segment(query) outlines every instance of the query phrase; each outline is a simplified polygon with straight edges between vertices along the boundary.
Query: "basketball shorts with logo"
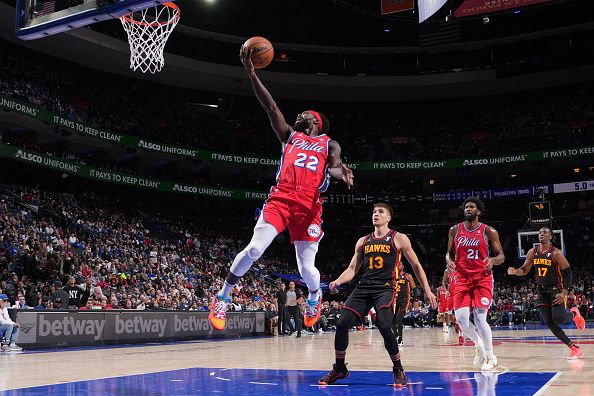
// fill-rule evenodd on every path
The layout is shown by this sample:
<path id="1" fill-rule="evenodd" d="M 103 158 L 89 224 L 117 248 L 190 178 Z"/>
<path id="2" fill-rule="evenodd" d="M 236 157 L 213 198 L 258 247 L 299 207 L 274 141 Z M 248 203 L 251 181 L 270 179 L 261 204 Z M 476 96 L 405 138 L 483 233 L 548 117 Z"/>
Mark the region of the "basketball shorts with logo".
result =
<path id="1" fill-rule="evenodd" d="M 322 238 L 324 234 L 321 229 L 322 225 L 322 200 L 317 190 L 300 189 L 298 186 L 284 186 L 281 185 L 272 187 L 271 192 L 263 208 L 262 213 L 266 222 L 274 226 L 280 235 L 288 227 L 291 243 L 296 241 L 319 242 Z"/>
<path id="2" fill-rule="evenodd" d="M 343 309 L 347 309 L 354 313 L 356 317 L 362 321 L 372 307 L 374 307 L 377 313 L 380 309 L 389 308 L 392 313 L 394 312 L 395 294 L 394 290 L 390 288 L 379 288 L 376 286 L 368 289 L 361 287 L 356 287 L 346 300 Z"/>
<path id="3" fill-rule="evenodd" d="M 493 276 L 491 272 L 481 272 L 470 275 L 463 275 L 461 274 L 457 277 L 453 299 L 453 304 L 455 309 L 466 307 L 473 308 L 483 308 L 488 309 L 491 305 L 493 294 Z"/>

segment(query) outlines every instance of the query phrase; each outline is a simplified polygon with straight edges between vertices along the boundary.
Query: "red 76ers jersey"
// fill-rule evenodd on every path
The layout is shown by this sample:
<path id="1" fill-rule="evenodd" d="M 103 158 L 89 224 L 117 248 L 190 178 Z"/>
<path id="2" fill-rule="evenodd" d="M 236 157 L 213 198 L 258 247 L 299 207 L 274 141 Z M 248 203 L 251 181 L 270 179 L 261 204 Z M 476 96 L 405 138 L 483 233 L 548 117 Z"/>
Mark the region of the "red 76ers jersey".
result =
<path id="1" fill-rule="evenodd" d="M 278 185 L 287 184 L 299 186 L 306 189 L 326 191 L 330 181 L 329 164 L 328 158 L 330 138 L 324 134 L 319 136 L 311 137 L 301 132 L 293 132 L 289 137 L 287 142 L 283 148 L 283 152 L 276 177 Z"/>
<path id="2" fill-rule="evenodd" d="M 487 225 L 483 223 L 473 230 L 468 230 L 464 223 L 460 223 L 457 228 L 456 235 L 454 239 L 456 261 L 455 259 L 456 271 L 462 275 L 479 273 L 483 271 L 486 264 L 484 261 L 489 255 L 488 240 L 486 234 L 486 229 Z"/>

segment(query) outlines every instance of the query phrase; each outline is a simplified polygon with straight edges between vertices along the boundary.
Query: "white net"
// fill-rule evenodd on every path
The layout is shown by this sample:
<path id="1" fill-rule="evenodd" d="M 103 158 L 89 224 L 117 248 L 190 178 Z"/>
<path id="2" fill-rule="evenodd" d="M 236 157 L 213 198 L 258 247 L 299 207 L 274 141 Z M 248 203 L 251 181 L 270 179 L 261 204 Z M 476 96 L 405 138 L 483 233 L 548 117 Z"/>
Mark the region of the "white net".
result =
<path id="1" fill-rule="evenodd" d="M 178 7 L 172 3 L 164 3 L 163 5 L 159 5 L 142 10 L 135 14 L 131 14 L 121 17 L 120 19 L 124 28 L 127 33 L 130 49 L 130 68 L 135 71 L 139 70 L 144 73 L 149 72 L 153 74 L 160 71 L 164 65 L 164 59 L 163 54 L 165 45 L 169 36 L 179 21 L 180 15 L 180 11 Z"/>

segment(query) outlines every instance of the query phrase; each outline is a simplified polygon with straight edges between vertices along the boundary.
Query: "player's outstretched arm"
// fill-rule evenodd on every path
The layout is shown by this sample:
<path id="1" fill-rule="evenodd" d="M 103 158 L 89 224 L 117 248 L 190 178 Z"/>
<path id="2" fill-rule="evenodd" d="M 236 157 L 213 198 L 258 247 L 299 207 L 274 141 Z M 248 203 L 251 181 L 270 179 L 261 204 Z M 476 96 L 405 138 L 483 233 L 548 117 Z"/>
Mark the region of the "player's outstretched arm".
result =
<path id="1" fill-rule="evenodd" d="M 286 123 L 285 119 L 269 92 L 262 83 L 257 75 L 253 64 L 251 60 L 251 55 L 252 49 L 246 46 L 242 45 L 240 52 L 240 59 L 245 68 L 252 85 L 255 94 L 262 107 L 266 112 L 270 120 L 271 125 L 281 143 L 286 143 L 290 135 L 293 131 L 292 127 Z"/>
<path id="2" fill-rule="evenodd" d="M 442 281 L 441 286 L 442 286 L 444 290 L 449 291 L 449 279 L 447 270 L 445 271 L 444 272 L 444 276 L 443 274 Z"/>
<path id="3" fill-rule="evenodd" d="M 329 287 L 331 291 L 337 291 L 337 288 L 341 285 L 349 282 L 353 279 L 360 269 L 363 257 L 363 248 L 365 237 L 361 237 L 357 242 L 355 247 L 355 251 L 353 256 L 349 265 L 338 278 L 330 283 Z"/>
<path id="4" fill-rule="evenodd" d="M 525 275 L 529 272 L 533 265 L 534 253 L 534 248 L 532 248 L 528 251 L 524 264 L 519 268 L 509 267 L 507 271 L 509 275 L 523 276 Z"/>
<path id="5" fill-rule="evenodd" d="M 425 299 L 430 303 L 433 308 L 437 308 L 437 298 L 432 292 L 427 280 L 425 272 L 419 261 L 417 256 L 413 249 L 409 239 L 405 234 L 397 233 L 394 237 L 394 241 L 397 248 L 403 253 L 410 263 L 416 276 L 424 290 Z"/>
<path id="6" fill-rule="evenodd" d="M 453 225 L 450 229 L 448 233 L 448 244 L 447 251 L 445 256 L 447 269 L 450 271 L 455 271 L 455 250 L 454 239 L 456 235 L 457 229 L 457 225 Z"/>
<path id="7" fill-rule="evenodd" d="M 330 167 L 329 171 L 331 176 L 337 179 L 339 179 L 346 183 L 350 190 L 353 184 L 354 176 L 352 170 L 343 163 L 341 159 L 341 148 L 339 144 L 335 140 L 331 140 L 329 148 L 329 159 Z"/>

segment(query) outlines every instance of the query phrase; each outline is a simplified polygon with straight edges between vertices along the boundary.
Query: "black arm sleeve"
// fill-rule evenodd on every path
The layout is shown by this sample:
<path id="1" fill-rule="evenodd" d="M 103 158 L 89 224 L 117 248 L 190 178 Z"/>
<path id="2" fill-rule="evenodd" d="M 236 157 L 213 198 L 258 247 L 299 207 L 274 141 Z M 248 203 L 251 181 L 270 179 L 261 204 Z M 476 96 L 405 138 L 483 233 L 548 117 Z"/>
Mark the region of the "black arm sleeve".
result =
<path id="1" fill-rule="evenodd" d="M 567 289 L 569 291 L 571 290 L 572 278 L 572 271 L 570 267 L 569 267 L 562 270 L 561 271 L 563 279 L 563 288 Z"/>

